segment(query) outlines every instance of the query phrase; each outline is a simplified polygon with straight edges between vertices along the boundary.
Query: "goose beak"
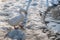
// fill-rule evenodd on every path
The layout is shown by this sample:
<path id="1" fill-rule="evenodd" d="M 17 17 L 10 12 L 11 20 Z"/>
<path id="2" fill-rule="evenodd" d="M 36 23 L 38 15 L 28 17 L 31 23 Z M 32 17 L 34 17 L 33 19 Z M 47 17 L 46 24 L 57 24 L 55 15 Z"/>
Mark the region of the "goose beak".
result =
<path id="1" fill-rule="evenodd" d="M 27 11 L 24 9 L 20 9 L 19 13 L 27 15 Z"/>

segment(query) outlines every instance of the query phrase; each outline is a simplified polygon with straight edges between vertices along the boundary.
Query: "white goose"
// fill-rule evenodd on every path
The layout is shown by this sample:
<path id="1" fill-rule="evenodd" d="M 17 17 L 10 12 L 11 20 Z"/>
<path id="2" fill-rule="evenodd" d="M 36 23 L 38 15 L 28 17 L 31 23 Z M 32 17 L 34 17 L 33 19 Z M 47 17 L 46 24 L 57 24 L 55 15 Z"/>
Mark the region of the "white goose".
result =
<path id="1" fill-rule="evenodd" d="M 17 16 L 8 20 L 8 22 L 11 26 L 15 26 L 14 27 L 18 25 L 22 28 L 23 28 L 23 25 L 21 24 L 19 25 L 20 22 L 24 22 L 24 17 L 25 19 L 27 15 L 27 11 L 23 9 L 20 10 L 20 15 Z"/>

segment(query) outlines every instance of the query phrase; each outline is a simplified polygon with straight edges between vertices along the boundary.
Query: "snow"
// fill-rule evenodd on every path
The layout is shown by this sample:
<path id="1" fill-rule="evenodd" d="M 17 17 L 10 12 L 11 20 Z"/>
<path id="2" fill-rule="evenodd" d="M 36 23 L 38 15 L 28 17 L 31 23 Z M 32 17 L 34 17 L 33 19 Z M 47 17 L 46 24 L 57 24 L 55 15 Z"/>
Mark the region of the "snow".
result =
<path id="1" fill-rule="evenodd" d="M 28 8 L 28 11 L 27 11 L 28 15 L 26 16 L 27 17 L 27 21 L 26 20 L 24 20 L 26 22 L 26 24 L 25 23 L 26 26 L 24 31 L 27 37 L 26 40 L 50 40 L 48 39 L 47 34 L 44 33 L 39 29 L 40 27 L 46 26 L 45 24 L 43 24 L 41 18 L 40 14 L 39 14 L 40 12 L 39 11 L 42 11 L 44 13 L 44 11 L 46 11 L 46 9 L 47 7 L 44 6 L 44 7 L 40 8 L 41 5 L 40 5 L 40 0 L 36 0 L 36 1 L 35 0 L 31 1 L 31 4 L 30 5 L 28 4 L 29 0 L 24 0 L 22 1 L 20 0 L 17 3 L 16 1 L 12 1 L 12 0 L 6 2 L 2 4 L 1 4 L 1 7 L 0 7 L 1 10 L 0 10 L 0 15 L 3 15 L 3 17 L 2 16 L 0 16 L 0 20 L 2 20 L 2 21 L 0 21 L 0 27 L 13 27 L 11 26 L 12 24 L 15 25 L 18 24 L 20 22 L 20 19 L 23 16 L 19 14 L 19 10 L 20 10 L 20 8 L 22 8 L 26 10 L 26 8 Z M 60 26 L 60 24 L 57 23 L 60 22 L 60 21 L 57 21 L 57 20 L 53 20 L 53 18 L 50 17 L 50 18 L 49 17 L 45 19 L 45 21 L 49 21 L 50 23 L 47 24 L 48 28 L 52 30 L 56 33 L 56 32 L 60 32 L 60 29 L 59 29 L 60 28 L 59 26 Z M 10 23 L 11 25 L 10 25 L 6 22 L 6 20 L 10 19 Z M 16 30 L 14 30 L 10 33 L 10 35 L 12 34 L 12 35 L 15 35 L 13 34 L 13 31 L 16 33 Z M 17 38 L 17 36 L 13 38 Z M 6 14 L 8 14 L 8 16 Z M 3 23 L 2 21 L 4 21 Z M 3 40 L 5 40 L 4 38 Z M 5 32 L 2 32 L 5 33 Z M 52 22 L 52 21 L 54 21 Z M 21 35 L 19 34 L 19 35 Z M 5 6 L 4 6 L 5 5 Z M 28 5 L 29 5 L 29 6 Z M 28 7 L 29 7 L 29 8 Z M 23 21 L 23 20 L 22 20 Z M 16 23 L 17 22 L 17 23 Z M 2 34 L 3 35 L 3 34 Z M 22 34 L 23 35 L 23 34 Z"/>

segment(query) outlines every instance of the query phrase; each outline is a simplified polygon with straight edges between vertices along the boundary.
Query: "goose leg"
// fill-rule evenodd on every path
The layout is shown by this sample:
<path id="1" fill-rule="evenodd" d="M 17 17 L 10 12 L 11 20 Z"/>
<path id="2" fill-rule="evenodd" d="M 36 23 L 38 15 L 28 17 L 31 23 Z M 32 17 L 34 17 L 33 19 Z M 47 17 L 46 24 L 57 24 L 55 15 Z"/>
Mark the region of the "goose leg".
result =
<path id="1" fill-rule="evenodd" d="M 15 24 L 14 27 L 15 29 Z"/>
<path id="2" fill-rule="evenodd" d="M 18 26 L 22 29 L 24 29 L 24 26 L 21 24 Z"/>

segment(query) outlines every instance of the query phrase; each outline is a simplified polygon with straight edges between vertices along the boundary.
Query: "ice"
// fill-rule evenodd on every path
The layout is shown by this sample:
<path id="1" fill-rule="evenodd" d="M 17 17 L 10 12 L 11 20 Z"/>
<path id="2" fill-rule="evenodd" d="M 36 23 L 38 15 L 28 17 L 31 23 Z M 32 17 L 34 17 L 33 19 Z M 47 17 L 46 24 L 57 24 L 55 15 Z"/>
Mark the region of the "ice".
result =
<path id="1" fill-rule="evenodd" d="M 59 33 L 60 31 L 60 24 L 53 22 L 51 22 L 47 24 L 48 28 L 55 32 L 55 33 Z"/>

